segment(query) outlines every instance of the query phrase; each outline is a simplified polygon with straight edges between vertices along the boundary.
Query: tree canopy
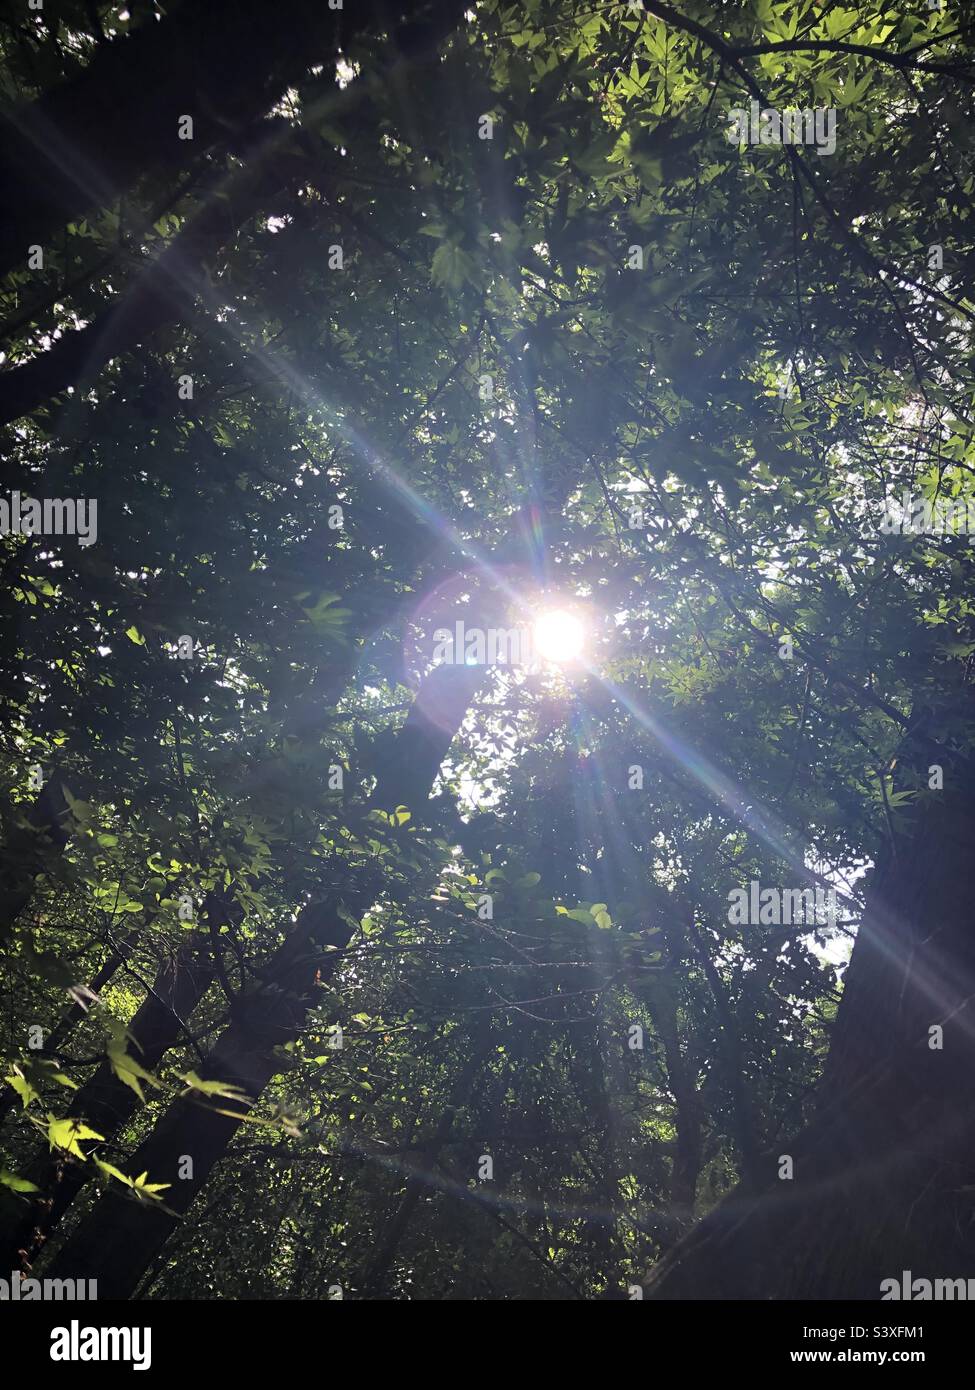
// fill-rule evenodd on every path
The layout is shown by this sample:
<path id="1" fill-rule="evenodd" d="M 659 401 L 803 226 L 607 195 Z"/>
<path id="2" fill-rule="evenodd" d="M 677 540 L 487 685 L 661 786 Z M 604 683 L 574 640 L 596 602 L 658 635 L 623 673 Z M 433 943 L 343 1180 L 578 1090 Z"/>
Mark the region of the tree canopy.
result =
<path id="1" fill-rule="evenodd" d="M 972 30 L 962 7 L 818 4 L 813 0 L 426 2 L 402 12 L 375 3 L 50 0 L 0 5 L 3 531 L 0 541 L 0 991 L 4 1002 L 0 1222 L 12 1269 L 98 1279 L 105 1296 L 176 1298 L 564 1299 L 737 1296 L 733 1259 L 700 1273 L 728 1212 L 754 1211 L 755 1297 L 860 1297 L 919 1256 L 896 1220 L 917 1198 L 937 1235 L 932 1275 L 968 1277 L 973 964 L 963 889 L 971 851 L 975 565 L 965 517 L 975 464 Z M 518 663 L 463 652 L 438 665 L 445 632 L 532 633 L 554 611 L 583 646 Z M 780 1203 L 800 1229 L 833 1179 L 831 1262 L 778 1268 Z M 881 1154 L 891 1211 L 868 1207 L 879 1249 L 842 1230 Z M 833 906 L 814 918 L 730 910 L 754 886 Z M 785 112 L 834 112 L 835 143 L 783 140 Z M 902 525 L 915 502 L 931 524 Z"/>

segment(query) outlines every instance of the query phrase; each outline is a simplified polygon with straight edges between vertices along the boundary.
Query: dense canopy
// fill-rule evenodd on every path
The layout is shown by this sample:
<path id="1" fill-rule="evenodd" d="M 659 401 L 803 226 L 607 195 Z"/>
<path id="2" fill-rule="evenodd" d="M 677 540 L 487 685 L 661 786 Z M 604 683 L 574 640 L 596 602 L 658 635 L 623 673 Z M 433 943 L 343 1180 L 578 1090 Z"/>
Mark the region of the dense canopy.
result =
<path id="1" fill-rule="evenodd" d="M 316 0 L 51 0 L 0 5 L 2 103 L 0 625 L 0 1049 L 0 1269 L 97 1280 L 102 1297 L 331 1299 L 876 1298 L 886 1275 L 975 1275 L 971 865 L 975 568 L 966 511 L 975 464 L 972 33 L 963 6 L 635 0 L 436 0 L 410 7 Z"/>

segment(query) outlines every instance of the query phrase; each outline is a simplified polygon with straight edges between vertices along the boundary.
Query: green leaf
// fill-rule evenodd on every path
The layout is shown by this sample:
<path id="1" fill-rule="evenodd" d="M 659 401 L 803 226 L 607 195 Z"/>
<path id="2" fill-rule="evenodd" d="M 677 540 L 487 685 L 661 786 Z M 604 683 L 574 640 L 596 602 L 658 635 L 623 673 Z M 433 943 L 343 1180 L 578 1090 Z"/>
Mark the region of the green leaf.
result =
<path id="1" fill-rule="evenodd" d="M 84 1161 L 86 1156 L 79 1146 L 79 1141 L 87 1139 L 101 1140 L 105 1137 L 80 1121 L 72 1118 L 56 1119 L 49 1117 L 47 1128 L 47 1136 L 51 1149 L 60 1149 Z"/>
<path id="2" fill-rule="evenodd" d="M 4 1078 L 11 1087 L 21 1096 L 23 1110 L 27 1108 L 33 1101 L 40 1098 L 39 1093 L 21 1072 L 15 1070 Z"/>
<path id="3" fill-rule="evenodd" d="M 139 1082 L 144 1081 L 156 1088 L 164 1088 L 162 1083 L 126 1052 L 124 1038 L 112 1040 L 107 1049 L 107 1056 L 113 1072 L 126 1086 L 133 1090 L 141 1102 L 145 1103 L 145 1095 Z"/>
<path id="4" fill-rule="evenodd" d="M 467 283 L 472 282 L 475 266 L 469 255 L 461 248 L 453 243 L 445 242 L 440 245 L 434 254 L 431 266 L 431 278 L 433 283 L 452 291 L 458 291 Z"/>
<path id="5" fill-rule="evenodd" d="M 250 1100 L 246 1092 L 237 1085 L 214 1080 L 205 1080 L 199 1077 L 195 1071 L 191 1070 L 179 1077 L 186 1085 L 187 1089 L 198 1091 L 205 1095 L 211 1096 L 221 1096 L 234 1100 Z"/>
<path id="6" fill-rule="evenodd" d="M 147 1170 L 134 1179 L 130 1178 L 115 1166 L 107 1162 L 95 1159 L 97 1167 L 107 1175 L 115 1179 L 133 1191 L 136 1196 L 143 1200 L 162 1201 L 158 1194 L 172 1185 L 167 1183 L 149 1183 Z"/>
<path id="7" fill-rule="evenodd" d="M 26 1193 L 39 1192 L 40 1188 L 33 1183 L 12 1173 L 7 1168 L 0 1168 L 0 1184 L 17 1193 Z"/>
<path id="8" fill-rule="evenodd" d="M 164 1183 L 148 1183 L 148 1172 L 145 1171 L 132 1181 L 133 1190 L 139 1194 L 160 1201 L 156 1194 L 168 1188 L 172 1184 Z"/>

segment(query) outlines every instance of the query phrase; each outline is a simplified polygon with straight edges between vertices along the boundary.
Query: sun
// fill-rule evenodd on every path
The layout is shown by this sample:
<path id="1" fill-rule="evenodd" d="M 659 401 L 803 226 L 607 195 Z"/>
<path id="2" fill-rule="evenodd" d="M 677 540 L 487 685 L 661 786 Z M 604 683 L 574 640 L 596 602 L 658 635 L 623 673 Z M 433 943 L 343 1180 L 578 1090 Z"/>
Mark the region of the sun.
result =
<path id="1" fill-rule="evenodd" d="M 586 634 L 584 624 L 578 616 L 564 609 L 553 609 L 542 612 L 535 620 L 533 629 L 534 649 L 536 654 L 547 661 L 561 665 L 576 661 L 583 652 Z"/>

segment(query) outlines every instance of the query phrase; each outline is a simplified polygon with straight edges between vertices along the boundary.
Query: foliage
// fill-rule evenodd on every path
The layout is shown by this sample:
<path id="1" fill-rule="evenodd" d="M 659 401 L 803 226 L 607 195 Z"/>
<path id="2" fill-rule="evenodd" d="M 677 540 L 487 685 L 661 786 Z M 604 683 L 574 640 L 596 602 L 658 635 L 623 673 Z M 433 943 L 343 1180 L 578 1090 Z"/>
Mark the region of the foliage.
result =
<path id="1" fill-rule="evenodd" d="M 323 38 L 262 121 L 188 156 L 183 171 L 149 165 L 123 198 L 78 209 L 33 271 L 18 263 L 0 287 L 6 385 L 68 340 L 83 340 L 83 365 L 4 428 L 8 486 L 30 496 L 98 498 L 98 543 L 13 534 L 2 538 L 0 967 L 7 1079 L 0 1214 L 13 1230 L 27 1208 L 40 1142 L 150 1206 L 168 1186 L 127 1161 L 172 1103 L 246 1116 L 224 1160 L 148 1277 L 153 1297 L 273 1297 L 530 1298 L 597 1297 L 630 1285 L 807 1113 L 863 900 L 863 871 L 929 793 L 926 778 L 894 790 L 891 760 L 918 710 L 946 709 L 967 683 L 974 651 L 971 548 L 965 535 L 887 536 L 875 524 L 886 496 L 964 493 L 973 469 L 971 67 L 958 17 L 877 3 L 854 9 L 799 0 L 681 6 L 483 1 L 466 13 L 432 6 L 428 44 L 388 37 L 379 20 L 352 34 L 340 64 Z M 443 621 L 502 621 L 510 596 L 570 595 L 591 613 L 589 670 L 489 673 L 435 785 L 388 813 L 370 803 Z M 206 1052 L 243 1008 L 306 902 L 337 894 L 357 928 L 255 1105 L 232 1076 L 205 1076 Z M 5 99 L 38 100 L 148 19 L 152 6 L 63 3 L 36 30 L 5 17 L 0 34 Z M 752 880 L 793 884 L 801 872 L 841 888 L 840 924 L 806 931 L 728 923 L 728 891 Z M 726 113 L 755 99 L 766 107 L 837 107 L 837 152 L 731 145 Z M 172 964 L 206 968 L 206 983 L 159 1064 L 143 1061 L 131 1020 Z M 104 1062 L 139 1104 L 115 1136 L 64 1110 Z M 108 357 L 84 336 L 121 302 L 136 305 Z M 165 308 L 138 301 L 151 262 L 170 254 Z M 946 713 L 932 729 L 932 762 L 950 762 L 961 731 Z M 39 764 L 56 812 L 44 822 L 30 770 Z"/>

